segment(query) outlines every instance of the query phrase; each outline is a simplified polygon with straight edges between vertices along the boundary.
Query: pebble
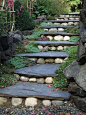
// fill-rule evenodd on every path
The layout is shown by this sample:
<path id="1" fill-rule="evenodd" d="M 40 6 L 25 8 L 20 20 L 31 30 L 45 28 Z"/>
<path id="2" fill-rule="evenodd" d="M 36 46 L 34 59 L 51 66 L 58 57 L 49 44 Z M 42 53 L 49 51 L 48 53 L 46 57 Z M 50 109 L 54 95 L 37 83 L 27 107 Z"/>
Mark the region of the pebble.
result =
<path id="1" fill-rule="evenodd" d="M 53 51 L 57 50 L 56 49 L 56 47 L 52 46 L 51 49 Z"/>
<path id="2" fill-rule="evenodd" d="M 45 82 L 44 78 L 39 78 L 38 80 L 37 78 L 37 83 L 42 84 Z"/>
<path id="3" fill-rule="evenodd" d="M 17 106 L 21 104 L 22 104 L 22 98 L 12 98 L 12 104 L 13 106 Z"/>
<path id="4" fill-rule="evenodd" d="M 64 38 L 64 37 L 60 35 L 56 36 L 55 35 L 54 40 L 60 41 L 65 39 Z"/>
<path id="5" fill-rule="evenodd" d="M 56 64 L 59 64 L 64 62 L 64 60 L 59 58 L 56 58 L 55 61 Z"/>
<path id="6" fill-rule="evenodd" d="M 43 51 L 43 46 L 39 45 L 38 44 L 38 49 L 41 51 Z"/>
<path id="7" fill-rule="evenodd" d="M 65 23 L 60 24 L 66 26 L 69 24 Z"/>
<path id="8" fill-rule="evenodd" d="M 45 79 L 45 83 L 52 84 L 53 80 L 53 78 L 52 77 L 48 77 Z"/>
<path id="9" fill-rule="evenodd" d="M 48 31 L 48 29 L 44 29 L 44 31 Z"/>
<path id="10" fill-rule="evenodd" d="M 65 30 L 62 28 L 58 28 L 59 33 L 60 32 L 63 32 Z"/>
<path id="11" fill-rule="evenodd" d="M 4 105 L 2 104 L 7 103 L 7 98 L 1 97 L 0 98 L 0 105 Z"/>
<path id="12" fill-rule="evenodd" d="M 33 107 L 37 105 L 37 98 L 33 98 L 29 97 L 31 98 L 26 98 L 25 102 L 25 106 L 32 106 Z"/>
<path id="13" fill-rule="evenodd" d="M 36 82 L 38 80 L 35 78 L 31 78 L 30 77 L 29 82 Z"/>
<path id="14" fill-rule="evenodd" d="M 22 76 L 21 75 L 20 80 L 25 82 L 29 81 L 29 78 L 24 76 Z"/>
<path id="15" fill-rule="evenodd" d="M 50 58 L 44 60 L 46 61 L 44 62 L 49 63 L 54 63 L 54 59 Z"/>
<path id="16" fill-rule="evenodd" d="M 21 77 L 17 74 L 14 74 L 14 77 L 15 75 L 18 81 L 20 78 Z"/>
<path id="17" fill-rule="evenodd" d="M 44 52 L 47 52 L 48 50 L 48 46 L 45 46 L 43 49 Z"/>
<path id="18" fill-rule="evenodd" d="M 68 25 L 74 25 L 74 23 L 72 22 L 68 22 Z"/>
<path id="19" fill-rule="evenodd" d="M 52 36 L 48 36 L 46 37 L 50 39 L 51 42 L 53 39 L 53 37 Z"/>
<path id="20" fill-rule="evenodd" d="M 79 22 L 75 22 L 74 25 L 77 25 L 78 23 Z"/>
<path id="21" fill-rule="evenodd" d="M 44 58 L 39 58 L 37 61 L 38 64 L 45 64 L 45 62 Z"/>
<path id="22" fill-rule="evenodd" d="M 69 36 L 65 36 L 64 39 L 64 41 L 66 41 L 70 40 L 70 37 Z"/>
<path id="23" fill-rule="evenodd" d="M 51 101 L 49 100 L 43 100 L 42 102 L 44 106 L 51 106 Z"/>
<path id="24" fill-rule="evenodd" d="M 60 23 L 53 23 L 56 25 L 60 25 Z"/>
<path id="25" fill-rule="evenodd" d="M 57 32 L 57 28 L 52 28 L 48 30 L 50 31 L 48 32 Z"/>
<path id="26" fill-rule="evenodd" d="M 54 101 L 53 99 L 52 104 L 56 106 L 60 106 L 63 105 L 63 101 L 55 100 Z"/>
<path id="27" fill-rule="evenodd" d="M 57 49 L 58 50 L 60 51 L 64 49 L 62 46 L 58 46 Z"/>

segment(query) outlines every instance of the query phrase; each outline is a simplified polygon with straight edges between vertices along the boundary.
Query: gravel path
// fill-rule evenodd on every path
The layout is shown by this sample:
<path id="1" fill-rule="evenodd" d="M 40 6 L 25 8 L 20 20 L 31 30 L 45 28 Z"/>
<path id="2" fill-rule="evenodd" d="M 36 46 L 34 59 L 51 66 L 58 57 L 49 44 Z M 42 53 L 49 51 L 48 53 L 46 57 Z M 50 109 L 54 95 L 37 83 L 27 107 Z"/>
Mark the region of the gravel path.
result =
<path id="1" fill-rule="evenodd" d="M 10 108 L 3 106 L 5 107 L 0 107 L 0 115 L 86 115 L 86 113 L 84 113 L 78 109 L 76 107 L 74 104 L 75 103 L 71 103 L 69 100 L 69 102 L 65 102 L 62 106 L 56 106 L 52 105 L 51 107 L 44 107 L 40 101 L 40 104 L 34 108 L 32 107 L 27 106 L 29 107 L 25 107 L 22 105 L 15 107 L 10 107 Z"/>

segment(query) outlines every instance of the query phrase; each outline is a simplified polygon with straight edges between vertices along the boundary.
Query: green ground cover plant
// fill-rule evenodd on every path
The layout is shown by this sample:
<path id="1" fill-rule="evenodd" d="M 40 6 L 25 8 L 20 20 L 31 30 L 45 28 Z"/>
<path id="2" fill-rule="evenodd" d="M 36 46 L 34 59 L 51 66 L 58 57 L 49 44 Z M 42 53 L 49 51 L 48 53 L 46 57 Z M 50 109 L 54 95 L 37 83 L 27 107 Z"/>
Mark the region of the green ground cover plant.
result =
<path id="1" fill-rule="evenodd" d="M 70 37 L 72 38 L 68 41 L 73 42 L 78 42 L 79 41 L 79 37 L 75 36 L 76 37 Z"/>
<path id="2" fill-rule="evenodd" d="M 54 26 L 56 25 L 50 22 L 48 23 L 43 22 L 39 25 L 42 26 Z"/>
<path id="3" fill-rule="evenodd" d="M 79 34 L 78 33 L 78 27 L 74 27 L 72 28 L 68 28 L 64 30 L 64 32 L 71 33 Z"/>
<path id="4" fill-rule="evenodd" d="M 60 65 L 59 69 L 57 70 L 56 71 L 57 76 L 56 76 L 53 80 L 54 87 L 58 88 L 62 88 L 67 87 L 68 83 L 67 79 L 66 78 L 63 73 L 63 70 L 69 65 L 76 59 L 77 50 L 77 46 L 73 46 L 64 50 L 65 51 L 69 54 L 68 60 L 67 60 L 61 64 Z"/>

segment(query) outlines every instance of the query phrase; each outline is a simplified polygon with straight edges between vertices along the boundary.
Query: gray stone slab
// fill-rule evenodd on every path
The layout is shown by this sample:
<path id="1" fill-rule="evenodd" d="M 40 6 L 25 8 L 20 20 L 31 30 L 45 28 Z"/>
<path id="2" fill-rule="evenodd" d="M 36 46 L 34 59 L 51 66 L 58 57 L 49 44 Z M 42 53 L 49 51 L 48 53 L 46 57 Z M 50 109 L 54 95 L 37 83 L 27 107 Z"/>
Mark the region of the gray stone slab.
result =
<path id="1" fill-rule="evenodd" d="M 49 35 L 54 36 L 58 35 L 67 36 L 79 36 L 79 34 L 70 33 L 64 32 L 46 32 L 39 34 L 42 35 L 48 36 Z"/>
<path id="2" fill-rule="evenodd" d="M 73 13 L 64 14 L 67 15 L 79 15 L 81 13 L 79 12 L 71 12 Z"/>
<path id="3" fill-rule="evenodd" d="M 40 26 L 40 28 L 48 28 L 46 29 L 55 28 L 62 28 L 66 29 L 67 28 L 72 28 L 76 26 L 63 26 L 59 25 L 61 26 Z"/>
<path id="4" fill-rule="evenodd" d="M 0 96 L 13 97 L 34 97 L 46 99 L 60 99 L 58 100 L 69 99 L 70 98 L 70 94 L 66 91 L 60 91 L 62 90 L 56 91 L 55 89 L 52 85 L 52 87 L 47 87 L 50 85 L 48 84 L 40 84 L 34 83 L 24 82 L 21 82 L 17 83 L 15 86 L 11 86 L 6 88 L 0 89 Z"/>
<path id="5" fill-rule="evenodd" d="M 43 22 L 49 22 L 56 23 L 60 23 L 73 22 L 79 22 L 79 20 L 47 20 Z"/>
<path id="6" fill-rule="evenodd" d="M 42 78 L 50 76 L 52 77 L 55 77 L 56 75 L 55 71 L 58 69 L 59 69 L 59 64 L 38 64 L 30 67 L 26 67 L 19 69 L 18 69 L 14 72 L 21 75 L 24 75 L 30 77 L 44 77 Z"/>
<path id="7" fill-rule="evenodd" d="M 73 16 L 71 17 L 67 17 L 70 18 L 79 18 L 81 16 Z M 64 19 L 66 17 L 57 17 L 60 19 Z"/>
<path id="8" fill-rule="evenodd" d="M 64 52 L 50 51 L 46 52 L 32 53 L 20 54 L 14 55 L 17 56 L 30 57 L 34 57 L 32 58 L 36 57 L 39 58 L 40 57 L 44 58 L 45 56 L 45 58 L 49 57 L 54 58 L 64 58 L 69 56 L 68 53 Z"/>
<path id="9" fill-rule="evenodd" d="M 74 42 L 64 41 L 33 41 L 36 43 L 43 46 L 74 46 L 78 44 L 79 43 Z"/>

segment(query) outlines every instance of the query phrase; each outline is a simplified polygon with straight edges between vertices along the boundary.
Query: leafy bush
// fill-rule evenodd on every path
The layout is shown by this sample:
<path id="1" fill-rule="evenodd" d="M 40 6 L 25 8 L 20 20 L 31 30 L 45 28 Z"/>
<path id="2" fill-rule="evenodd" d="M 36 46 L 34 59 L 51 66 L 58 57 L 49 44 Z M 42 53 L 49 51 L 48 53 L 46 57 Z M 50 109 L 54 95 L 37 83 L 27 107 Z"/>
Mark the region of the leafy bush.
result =
<path id="1" fill-rule="evenodd" d="M 79 37 L 70 37 L 72 38 L 68 41 L 73 42 L 78 42 L 79 41 Z"/>
<path id="2" fill-rule="evenodd" d="M 66 51 L 69 55 L 68 60 L 67 60 L 61 64 L 60 65 L 59 69 L 57 70 L 56 71 L 57 75 L 54 79 L 53 81 L 54 87 L 62 88 L 67 86 L 68 84 L 67 80 L 63 73 L 63 70 L 69 65 L 76 59 L 77 49 L 77 48 L 78 47 L 75 46 L 71 47 L 67 49 L 66 50 Z"/>
<path id="3" fill-rule="evenodd" d="M 3 88 L 8 86 L 15 85 L 15 84 L 17 81 L 16 77 L 14 75 L 6 74 L 1 77 L 0 78 L 0 88 Z"/>
<path id="4" fill-rule="evenodd" d="M 32 41 L 30 41 L 28 45 L 26 47 L 26 51 L 30 53 L 37 53 L 41 51 L 38 49 L 38 45 Z"/>
<path id="5" fill-rule="evenodd" d="M 26 30 L 29 29 L 29 30 L 34 28 L 34 22 L 29 13 L 21 4 L 19 0 L 16 0 L 14 4 L 15 10 L 16 11 L 15 15 L 16 25 L 15 23 L 16 29 L 22 30 Z"/>
<path id="6" fill-rule="evenodd" d="M 46 32 L 44 30 L 39 28 L 40 29 L 35 29 L 35 32 L 34 30 L 33 34 L 26 36 L 24 36 L 24 39 L 29 38 L 34 40 L 38 40 L 40 36 L 41 33 Z"/>
<path id="7" fill-rule="evenodd" d="M 42 26 L 54 26 L 56 25 L 50 22 L 48 23 L 43 22 L 39 25 Z"/>

